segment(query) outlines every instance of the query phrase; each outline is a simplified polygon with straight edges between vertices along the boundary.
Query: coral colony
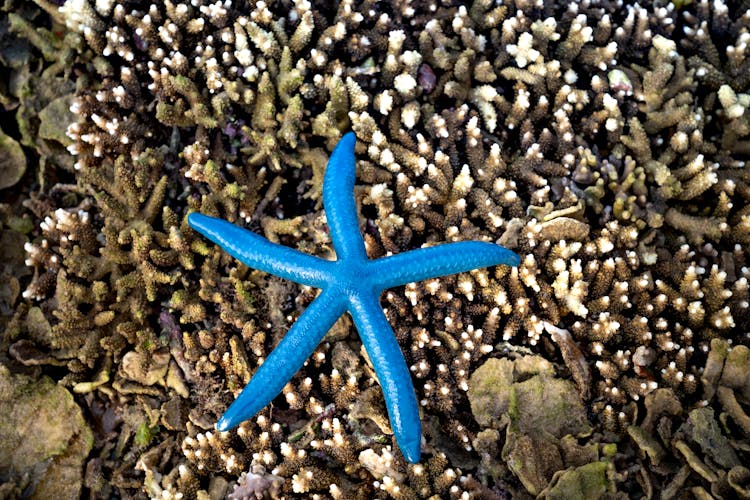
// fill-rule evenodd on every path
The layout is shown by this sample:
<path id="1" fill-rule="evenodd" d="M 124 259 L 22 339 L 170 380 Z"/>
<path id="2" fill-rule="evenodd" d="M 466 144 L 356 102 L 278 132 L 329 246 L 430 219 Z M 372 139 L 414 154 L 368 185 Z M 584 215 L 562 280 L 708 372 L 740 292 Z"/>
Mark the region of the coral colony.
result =
<path id="1" fill-rule="evenodd" d="M 43 479 L 100 497 L 205 498 L 271 496 L 317 498 L 674 497 L 748 497 L 750 418 L 750 6 L 740 0 L 509 0 L 169 1 L 70 0 L 63 2 L 6 0 L 0 10 L 0 109 L 18 125 L 0 124 L 0 249 L 0 353 L 0 447 L 50 434 L 57 450 L 31 459 L 26 447 L 0 448 L 1 496 L 44 495 Z M 5 408 L 35 408 L 40 389 L 67 401 L 64 422 L 33 422 L 34 411 L 16 424 Z M 55 466 L 82 472 L 77 480 L 60 481 Z M 38 468 L 4 468 L 3 456 Z M 477 247 L 496 255 L 474 260 Z"/>
<path id="2" fill-rule="evenodd" d="M 302 284 L 322 289 L 321 293 L 298 319 L 284 338 L 259 368 L 243 391 L 217 424 L 217 430 L 225 431 L 252 417 L 276 397 L 313 351 L 339 316 L 347 311 L 352 315 L 365 348 L 383 390 L 392 429 L 401 450 L 407 460 L 412 463 L 419 462 L 421 434 L 418 407 L 408 368 L 379 302 L 382 290 L 414 282 L 500 264 L 516 266 L 521 262 L 517 254 L 498 245 L 481 242 L 460 242 L 415 250 L 369 261 L 359 228 L 355 201 L 353 195 L 355 179 L 355 135 L 350 132 L 343 137 L 336 147 L 327 166 L 323 183 L 323 201 L 337 260 L 327 261 L 272 243 L 256 234 L 221 220 L 194 213 L 187 218 L 190 226 L 217 244 L 244 264 Z"/>

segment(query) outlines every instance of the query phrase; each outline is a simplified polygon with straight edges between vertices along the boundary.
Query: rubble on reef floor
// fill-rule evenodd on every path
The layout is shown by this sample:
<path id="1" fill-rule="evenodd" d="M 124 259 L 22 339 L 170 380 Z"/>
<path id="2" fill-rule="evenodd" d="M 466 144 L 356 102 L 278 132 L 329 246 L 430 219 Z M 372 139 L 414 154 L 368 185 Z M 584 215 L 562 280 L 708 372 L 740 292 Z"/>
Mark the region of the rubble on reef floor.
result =
<path id="1" fill-rule="evenodd" d="M 399 498 L 750 497 L 750 289 L 750 5 L 742 1 L 510 2 L 351 1 L 161 2 L 7 0 L 0 8 L 0 368 L 1 446 L 18 442 L 0 454 L 0 497 L 43 496 L 54 480 L 93 497 L 210 498 L 226 497 Z M 494 240 L 523 256 L 521 266 L 478 270 L 388 290 L 380 299 L 410 368 L 425 425 L 421 464 L 407 464 L 395 445 L 376 378 L 349 318 L 341 318 L 275 402 L 231 432 L 214 432 L 213 425 L 317 292 L 247 268 L 196 235 L 185 220 L 193 210 L 244 225 L 269 239 L 320 257 L 335 258 L 321 202 L 322 176 L 332 148 L 349 129 L 357 134 L 357 207 L 370 258 L 449 241 Z M 43 423 L 49 402 L 57 403 L 68 418 Z"/>

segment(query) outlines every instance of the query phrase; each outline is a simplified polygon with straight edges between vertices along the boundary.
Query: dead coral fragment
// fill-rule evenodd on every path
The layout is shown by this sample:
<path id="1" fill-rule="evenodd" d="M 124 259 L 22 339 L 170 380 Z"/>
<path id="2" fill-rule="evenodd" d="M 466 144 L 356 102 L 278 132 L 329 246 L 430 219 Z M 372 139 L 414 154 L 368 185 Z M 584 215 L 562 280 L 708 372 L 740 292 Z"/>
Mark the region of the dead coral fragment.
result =
<path id="1" fill-rule="evenodd" d="M 580 349 L 568 331 L 564 329 L 558 328 L 548 322 L 544 322 L 544 327 L 558 347 L 565 362 L 583 398 L 587 399 L 590 393 L 591 379 L 591 373 L 588 362 Z"/>
<path id="2" fill-rule="evenodd" d="M 124 355 L 120 366 L 122 375 L 129 379 L 144 385 L 150 386 L 163 381 L 167 373 L 170 356 L 168 352 L 141 353 L 132 350 Z"/>
<path id="3" fill-rule="evenodd" d="M 584 241 L 588 238 L 590 230 L 590 226 L 584 222 L 568 217 L 557 217 L 541 223 L 540 237 L 553 242 L 562 240 L 571 241 Z"/>
<path id="4" fill-rule="evenodd" d="M 671 478 L 663 491 L 672 491 L 680 488 L 690 479 L 711 485 L 712 491 L 722 490 L 728 496 L 742 495 L 746 488 L 739 482 L 727 479 L 731 476 L 738 478 L 745 477 L 741 463 L 746 449 L 740 444 L 750 432 L 750 420 L 743 406 L 746 401 L 742 395 L 735 396 L 735 391 L 741 392 L 746 385 L 748 366 L 748 348 L 742 345 L 730 348 L 724 340 L 713 339 L 703 379 L 706 395 L 705 406 L 694 409 L 687 413 L 687 418 L 674 432 L 672 426 L 685 414 L 682 404 L 671 389 L 658 389 L 645 397 L 647 414 L 640 426 L 630 426 L 627 433 L 640 449 L 643 457 L 651 462 L 653 487 L 660 487 L 658 476 L 667 473 L 666 464 L 675 457 L 684 464 L 679 474 Z M 717 402 L 726 413 L 717 413 Z M 729 416 L 738 426 L 729 423 Z M 733 435 L 739 429 L 740 435 Z"/>
<path id="5" fill-rule="evenodd" d="M 250 471 L 243 472 L 240 476 L 232 492 L 226 497 L 230 500 L 245 500 L 269 498 L 280 498 L 280 486 L 284 478 L 267 473 L 264 467 L 260 465 L 254 465 Z"/>

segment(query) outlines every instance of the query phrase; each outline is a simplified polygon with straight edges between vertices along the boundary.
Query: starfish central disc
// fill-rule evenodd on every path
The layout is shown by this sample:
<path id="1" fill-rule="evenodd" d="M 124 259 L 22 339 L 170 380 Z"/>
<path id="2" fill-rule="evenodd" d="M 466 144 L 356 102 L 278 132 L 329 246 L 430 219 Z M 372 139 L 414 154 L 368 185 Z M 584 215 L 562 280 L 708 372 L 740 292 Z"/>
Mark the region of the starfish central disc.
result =
<path id="1" fill-rule="evenodd" d="M 355 265 L 353 266 L 342 264 L 335 267 L 335 275 L 331 283 L 332 288 L 333 288 L 349 297 L 356 295 L 363 290 L 363 278 L 369 273 L 375 271 L 368 266 L 363 265 L 359 266 Z M 375 290 L 370 291 L 375 292 Z"/>

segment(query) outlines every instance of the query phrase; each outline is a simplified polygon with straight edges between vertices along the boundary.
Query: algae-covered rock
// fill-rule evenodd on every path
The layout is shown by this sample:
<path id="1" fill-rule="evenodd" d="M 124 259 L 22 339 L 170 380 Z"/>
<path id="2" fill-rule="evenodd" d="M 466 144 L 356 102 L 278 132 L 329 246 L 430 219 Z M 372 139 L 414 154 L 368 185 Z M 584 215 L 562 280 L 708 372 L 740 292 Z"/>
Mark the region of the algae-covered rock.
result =
<path id="1" fill-rule="evenodd" d="M 640 426 L 629 426 L 627 431 L 631 438 L 645 455 L 646 454 L 654 465 L 659 465 L 666 455 L 666 452 L 663 447 L 655 437 Z"/>
<path id="2" fill-rule="evenodd" d="M 12 375 L 5 366 L 0 365 L 0 478 L 9 483 L 23 482 L 24 495 L 33 498 L 79 498 L 81 489 L 84 461 L 93 444 L 93 435 L 83 418 L 82 412 L 68 391 L 47 378 L 37 381 L 22 375 Z"/>
<path id="3" fill-rule="evenodd" d="M 730 350 L 727 356 L 721 378 L 720 385 L 734 389 L 746 400 L 750 400 L 750 348 L 743 345 L 737 345 Z"/>
<path id="4" fill-rule="evenodd" d="M 502 428 L 505 424 L 500 422 L 504 414 L 508 414 L 522 432 L 534 433 L 544 431 L 559 439 L 567 434 L 586 434 L 590 429 L 582 400 L 574 384 L 567 380 L 556 378 L 549 362 L 538 356 L 525 356 L 516 360 L 491 358 L 473 373 L 470 379 L 468 395 L 474 417 L 482 427 Z M 511 411 L 512 396 L 515 400 L 513 412 Z"/>
<path id="5" fill-rule="evenodd" d="M 64 146 L 68 146 L 72 141 L 66 134 L 66 130 L 69 124 L 75 121 L 74 116 L 70 109 L 73 99 L 73 95 L 67 95 L 56 98 L 43 109 L 39 113 L 40 124 L 38 134 L 40 138 L 56 141 Z"/>
<path id="6" fill-rule="evenodd" d="M 580 435 L 588 433 L 591 429 L 586 417 L 586 412 L 579 394 L 574 384 L 567 380 L 560 379 L 545 375 L 539 375 L 522 382 L 518 382 L 514 384 L 518 408 L 517 416 L 511 415 L 518 423 L 519 429 L 523 432 L 534 433 L 542 430 L 557 438 L 561 438 L 567 434 Z"/>
<path id="7" fill-rule="evenodd" d="M 714 410 L 710 407 L 696 409 L 690 412 L 687 422 L 683 424 L 680 430 L 686 434 L 696 443 L 700 446 L 703 452 L 719 465 L 728 469 L 735 466 L 740 465 L 740 461 L 733 449 L 728 439 L 723 434 L 720 427 L 713 414 Z"/>
<path id="8" fill-rule="evenodd" d="M 23 249 L 24 244 L 28 241 L 27 237 L 13 230 L 0 230 L 0 315 L 8 315 L 12 314 L 13 306 L 20 293 L 20 289 L 19 278 L 29 273 L 28 269 L 24 264 L 25 253 Z"/>
<path id="9" fill-rule="evenodd" d="M 9 136 L 0 129 L 0 189 L 4 189 L 13 186 L 19 181 L 25 172 L 26 168 L 26 158 L 19 143 Z"/>
<path id="10" fill-rule="evenodd" d="M 614 487 L 607 471 L 612 468 L 612 464 L 605 462 L 593 462 L 585 465 L 557 473 L 549 487 L 541 494 L 539 498 L 552 499 L 569 499 L 576 498 L 587 499 L 600 498 Z"/>
<path id="11" fill-rule="evenodd" d="M 560 452 L 551 439 L 543 433 L 535 434 L 525 434 L 516 432 L 513 428 L 509 426 L 505 446 L 502 452 L 502 458 L 506 463 L 508 467 L 519 479 L 529 493 L 536 495 L 548 485 L 555 472 L 564 468 L 564 466 Z"/>
<path id="12" fill-rule="evenodd" d="M 491 358 L 474 372 L 470 378 L 468 394 L 472 412 L 479 425 L 483 427 L 495 427 L 500 428 L 499 418 L 507 411 L 509 404 L 509 399 L 507 395 L 513 382 L 513 371 L 514 365 L 511 360 Z M 499 394 L 506 395 L 506 397 L 498 398 Z"/>
<path id="13" fill-rule="evenodd" d="M 496 429 L 507 428 L 505 443 L 502 448 L 501 458 L 530 494 L 537 495 L 548 486 L 556 472 L 591 461 L 598 461 L 598 454 L 595 447 L 574 446 L 566 436 L 584 436 L 591 430 L 581 396 L 571 381 L 556 377 L 552 365 L 540 356 L 524 356 L 514 360 L 493 358 L 488 360 L 473 373 L 469 381 L 468 395 L 474 417 L 481 426 Z M 501 470 L 494 466 L 492 456 L 483 456 L 484 469 L 491 474 Z M 477 440 L 484 454 L 496 448 L 494 443 Z"/>

